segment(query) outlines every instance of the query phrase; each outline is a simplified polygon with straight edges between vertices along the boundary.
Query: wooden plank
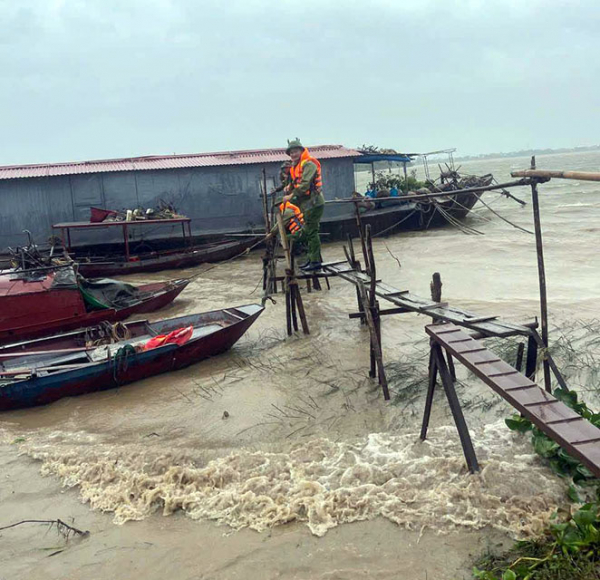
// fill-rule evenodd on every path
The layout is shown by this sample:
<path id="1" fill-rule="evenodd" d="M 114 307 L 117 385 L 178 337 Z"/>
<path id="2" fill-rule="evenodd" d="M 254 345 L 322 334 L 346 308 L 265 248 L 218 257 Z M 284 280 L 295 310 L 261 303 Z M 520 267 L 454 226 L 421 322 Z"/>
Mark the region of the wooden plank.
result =
<path id="1" fill-rule="evenodd" d="M 447 323 L 440 325 L 430 325 L 426 327 L 427 333 L 440 347 L 444 348 L 466 367 L 553 440 L 588 467 L 596 476 L 600 478 L 600 429 L 581 417 L 574 411 L 506 363 L 502 361 L 491 351 L 469 336 L 455 325 Z M 480 350 L 468 352 L 462 349 L 466 345 Z"/>
<path id="2" fill-rule="evenodd" d="M 471 317 L 467 318 L 466 320 L 471 323 L 484 322 L 495 320 L 499 317 L 495 315 L 490 315 L 492 316 Z"/>
<path id="3" fill-rule="evenodd" d="M 460 326 L 466 327 L 476 331 L 485 336 L 507 337 L 516 335 L 529 336 L 531 332 L 529 326 L 515 324 L 489 316 L 482 316 L 454 307 L 447 305 L 432 304 L 431 300 L 420 297 L 408 291 L 399 290 L 388 284 L 379 281 L 375 288 L 375 294 L 401 308 L 405 308 L 409 311 L 417 313 L 426 313 L 436 320 L 450 321 Z M 345 260 L 337 265 L 323 265 L 322 270 L 328 273 L 339 277 L 356 285 L 360 282 L 370 284 L 370 279 L 368 275 L 348 268 L 348 264 Z"/>

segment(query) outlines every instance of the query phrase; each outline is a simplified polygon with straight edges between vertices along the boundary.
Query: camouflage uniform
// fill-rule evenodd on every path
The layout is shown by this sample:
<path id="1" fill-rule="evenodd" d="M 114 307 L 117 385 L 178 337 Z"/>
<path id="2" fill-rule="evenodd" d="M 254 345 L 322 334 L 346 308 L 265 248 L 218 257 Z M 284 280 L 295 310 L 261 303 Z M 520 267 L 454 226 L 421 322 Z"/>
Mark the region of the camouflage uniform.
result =
<path id="1" fill-rule="evenodd" d="M 316 182 L 320 180 L 320 168 L 311 160 L 305 160 L 301 159 L 298 165 L 303 162 L 300 182 L 296 184 L 290 192 L 291 196 L 291 203 L 300 207 L 304 215 L 305 225 L 299 238 L 308 247 L 308 262 L 321 264 L 321 247 L 319 233 L 320 223 L 324 210 L 325 201 L 320 186 L 315 186 Z M 294 140 L 289 143 L 287 151 L 297 147 L 303 149 L 303 156 L 308 156 L 308 152 L 301 144 L 299 140 Z"/>

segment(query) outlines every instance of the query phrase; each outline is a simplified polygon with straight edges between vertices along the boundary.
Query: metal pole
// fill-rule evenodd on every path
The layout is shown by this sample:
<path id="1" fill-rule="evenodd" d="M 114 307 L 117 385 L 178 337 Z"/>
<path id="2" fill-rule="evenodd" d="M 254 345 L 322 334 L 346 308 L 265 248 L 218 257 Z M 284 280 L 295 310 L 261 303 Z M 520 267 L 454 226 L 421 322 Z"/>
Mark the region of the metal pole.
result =
<path id="1" fill-rule="evenodd" d="M 534 220 L 539 283 L 540 301 L 541 325 L 541 335 L 544 346 L 543 358 L 544 384 L 546 391 L 551 392 L 551 378 L 549 365 L 545 351 L 548 347 L 548 326 L 547 295 L 545 269 L 540 214 L 538 191 L 537 182 L 533 181 L 531 185 L 533 214 Z M 535 156 L 531 157 L 531 169 L 535 171 L 536 165 L 535 160 Z"/>

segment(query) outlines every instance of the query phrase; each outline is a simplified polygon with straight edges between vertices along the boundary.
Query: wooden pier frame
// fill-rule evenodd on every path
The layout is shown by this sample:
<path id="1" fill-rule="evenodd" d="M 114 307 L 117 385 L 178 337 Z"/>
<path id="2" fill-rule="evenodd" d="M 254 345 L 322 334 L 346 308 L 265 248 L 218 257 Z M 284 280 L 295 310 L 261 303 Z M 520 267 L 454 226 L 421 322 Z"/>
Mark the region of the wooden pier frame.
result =
<path id="1" fill-rule="evenodd" d="M 304 334 L 310 334 L 301 294 L 295 274 L 295 271 L 292 252 L 286 234 L 282 216 L 279 211 L 277 214 L 277 221 L 281 244 L 283 248 L 286 262 L 285 283 L 284 287 L 286 303 L 286 323 L 288 336 L 291 336 L 293 332 L 298 330 L 298 318 L 299 316 L 302 328 Z"/>
<path id="2" fill-rule="evenodd" d="M 479 466 L 470 435 L 455 388 L 456 377 L 451 373 L 444 357 L 443 350 L 436 341 L 432 339 L 431 348 L 428 388 L 420 437 L 422 441 L 426 439 L 436 385 L 438 372 L 440 377 L 459 435 L 468 468 L 473 473 L 479 471 Z M 451 358 L 450 351 L 448 354 Z"/>
<path id="3" fill-rule="evenodd" d="M 476 470 L 477 462 L 468 430 L 457 398 L 452 401 L 453 393 L 448 394 L 448 386 L 451 386 L 451 378 L 444 368 L 444 361 L 441 353 L 444 348 L 470 371 L 479 378 L 573 457 L 579 459 L 596 477 L 600 477 L 600 429 L 589 422 L 496 355 L 456 325 L 452 324 L 428 325 L 425 330 L 430 337 L 438 366 L 461 440 L 466 461 L 471 471 Z M 430 383 L 424 414 L 421 440 L 426 437 L 431 410 L 435 383 Z"/>

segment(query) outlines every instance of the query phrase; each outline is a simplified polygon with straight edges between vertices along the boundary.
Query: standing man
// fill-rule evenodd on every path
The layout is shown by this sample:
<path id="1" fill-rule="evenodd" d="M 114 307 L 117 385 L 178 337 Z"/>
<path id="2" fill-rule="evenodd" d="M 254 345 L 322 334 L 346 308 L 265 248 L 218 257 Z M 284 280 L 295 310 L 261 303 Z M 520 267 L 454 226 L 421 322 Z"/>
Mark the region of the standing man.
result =
<path id="1" fill-rule="evenodd" d="M 290 202 L 299 207 L 304 216 L 304 227 L 301 234 L 301 238 L 308 248 L 308 261 L 300 267 L 305 271 L 312 271 L 321 269 L 321 249 L 319 233 L 320 221 L 323 214 L 325 201 L 322 192 L 322 185 L 321 166 L 319 161 L 311 156 L 308 151 L 297 138 L 289 142 L 286 152 L 290 157 L 292 162 L 290 170 L 290 184 L 284 189 L 287 195 L 283 197 L 283 202 Z"/>

